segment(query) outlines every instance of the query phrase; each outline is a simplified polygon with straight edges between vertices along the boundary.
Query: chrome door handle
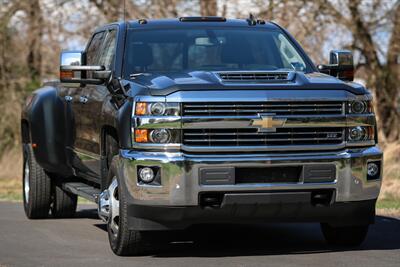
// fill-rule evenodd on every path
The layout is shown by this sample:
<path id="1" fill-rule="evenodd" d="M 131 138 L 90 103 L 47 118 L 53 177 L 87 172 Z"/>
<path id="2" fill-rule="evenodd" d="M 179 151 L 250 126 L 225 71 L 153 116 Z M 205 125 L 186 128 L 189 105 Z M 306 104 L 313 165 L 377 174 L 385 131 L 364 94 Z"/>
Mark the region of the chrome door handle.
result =
<path id="1" fill-rule="evenodd" d="M 84 104 L 88 102 L 88 98 L 85 96 L 80 96 L 79 101 Z"/>
<path id="2" fill-rule="evenodd" d="M 66 102 L 71 102 L 73 99 L 73 97 L 68 95 L 64 97 L 64 98 Z"/>

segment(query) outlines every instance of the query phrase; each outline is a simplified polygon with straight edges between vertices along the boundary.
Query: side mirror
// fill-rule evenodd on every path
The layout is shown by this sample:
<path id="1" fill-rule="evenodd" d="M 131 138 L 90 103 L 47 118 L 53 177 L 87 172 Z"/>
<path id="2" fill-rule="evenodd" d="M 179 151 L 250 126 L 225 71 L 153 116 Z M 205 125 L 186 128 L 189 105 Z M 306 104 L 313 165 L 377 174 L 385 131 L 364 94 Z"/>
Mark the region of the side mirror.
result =
<path id="1" fill-rule="evenodd" d="M 332 50 L 330 53 L 330 59 L 328 65 L 318 65 L 318 69 L 323 73 L 333 76 L 345 81 L 354 81 L 354 69 L 353 56 L 351 51 L 345 50 Z"/>
<path id="2" fill-rule="evenodd" d="M 101 84 L 109 80 L 111 76 L 111 70 L 106 70 L 104 66 L 87 66 L 81 64 L 84 62 L 83 57 L 83 52 L 79 51 L 62 51 L 60 58 L 60 81 L 64 83 L 71 83 L 94 84 Z"/>

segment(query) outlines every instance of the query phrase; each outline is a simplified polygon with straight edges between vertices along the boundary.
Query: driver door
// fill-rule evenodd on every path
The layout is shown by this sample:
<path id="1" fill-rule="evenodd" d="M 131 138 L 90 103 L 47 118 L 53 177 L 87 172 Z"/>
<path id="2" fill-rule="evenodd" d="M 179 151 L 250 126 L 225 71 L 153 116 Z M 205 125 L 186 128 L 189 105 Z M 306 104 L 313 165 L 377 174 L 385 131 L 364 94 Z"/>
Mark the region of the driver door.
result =
<path id="1" fill-rule="evenodd" d="M 71 94 L 72 98 L 72 104 L 73 116 L 75 120 L 75 131 L 73 149 L 73 155 L 74 155 L 72 164 L 75 170 L 77 175 L 96 182 L 99 181 L 99 177 L 100 171 L 99 166 L 100 158 L 99 154 L 92 152 L 97 152 L 96 147 L 96 140 L 92 140 L 90 137 L 91 127 L 92 121 L 98 119 L 98 117 L 94 111 L 90 113 L 90 103 L 87 95 L 92 87 L 88 85 L 81 85 L 80 87 L 74 88 Z M 86 52 L 86 65 L 98 65 L 98 60 L 101 49 L 106 33 L 105 31 L 100 31 L 95 33 L 87 47 Z"/>

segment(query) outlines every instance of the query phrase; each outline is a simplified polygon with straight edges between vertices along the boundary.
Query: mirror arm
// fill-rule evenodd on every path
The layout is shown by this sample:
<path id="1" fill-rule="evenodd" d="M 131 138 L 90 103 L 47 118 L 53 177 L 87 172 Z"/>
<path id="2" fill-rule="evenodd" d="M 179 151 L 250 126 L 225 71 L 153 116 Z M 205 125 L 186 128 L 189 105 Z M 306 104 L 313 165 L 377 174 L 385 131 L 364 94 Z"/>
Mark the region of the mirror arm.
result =
<path id="1" fill-rule="evenodd" d="M 62 65 L 61 67 L 60 65 L 60 70 L 63 71 L 104 71 L 105 69 L 105 67 L 103 66 L 82 66 L 66 65 Z"/>
<path id="2" fill-rule="evenodd" d="M 107 83 L 107 88 L 110 92 L 111 94 L 116 95 L 121 95 L 126 98 L 128 96 L 126 88 L 122 84 L 120 78 L 110 77 L 109 81 Z"/>

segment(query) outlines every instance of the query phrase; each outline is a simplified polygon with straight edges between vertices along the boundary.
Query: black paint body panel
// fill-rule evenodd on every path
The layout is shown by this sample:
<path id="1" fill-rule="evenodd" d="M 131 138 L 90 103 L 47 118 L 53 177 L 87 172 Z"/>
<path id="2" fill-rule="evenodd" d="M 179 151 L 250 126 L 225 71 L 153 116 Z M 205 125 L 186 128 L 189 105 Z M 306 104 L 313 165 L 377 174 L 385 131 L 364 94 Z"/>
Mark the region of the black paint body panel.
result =
<path id="1" fill-rule="evenodd" d="M 31 142 L 35 147 L 34 152 L 37 162 L 45 169 L 49 171 L 67 175 L 71 175 L 71 168 L 69 167 L 68 158 L 66 151 L 68 144 L 70 135 L 66 132 L 70 130 L 65 126 L 68 126 L 65 117 L 66 107 L 60 97 L 59 92 L 55 87 L 47 86 L 36 91 L 32 101 L 25 111 L 26 117 L 29 123 Z"/>

